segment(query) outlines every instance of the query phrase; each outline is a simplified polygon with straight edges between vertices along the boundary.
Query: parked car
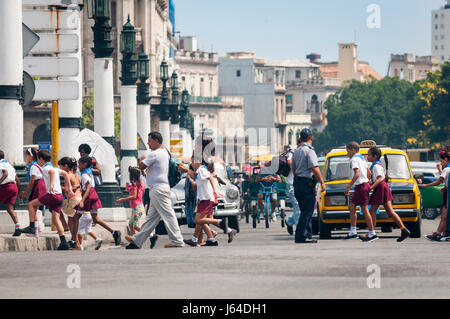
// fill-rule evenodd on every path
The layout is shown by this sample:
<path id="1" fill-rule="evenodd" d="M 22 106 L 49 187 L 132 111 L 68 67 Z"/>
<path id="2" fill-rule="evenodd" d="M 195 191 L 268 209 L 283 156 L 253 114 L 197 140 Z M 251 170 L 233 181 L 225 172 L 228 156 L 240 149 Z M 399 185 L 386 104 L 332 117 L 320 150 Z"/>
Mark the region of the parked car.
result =
<path id="1" fill-rule="evenodd" d="M 349 228 L 349 220 L 350 216 L 348 206 L 352 196 L 354 187 L 353 186 L 348 197 L 344 195 L 344 191 L 347 185 L 350 181 L 351 173 L 349 161 L 345 147 L 334 149 L 327 154 L 324 171 L 326 188 L 326 192 L 321 198 L 321 202 L 319 214 L 319 226 L 320 238 L 325 239 L 331 238 L 332 230 L 336 230 Z M 419 189 L 411 170 L 407 154 L 401 150 L 383 146 L 379 146 L 383 155 L 387 154 L 388 162 L 388 167 L 389 185 L 392 191 L 393 197 L 392 206 L 411 233 L 411 238 L 418 238 L 421 234 L 421 201 Z M 393 227 L 397 227 L 393 219 L 389 217 L 385 211 L 383 206 L 381 206 L 377 220 L 377 224 L 383 232 L 391 232 Z M 367 156 L 368 149 L 376 143 L 372 141 L 365 141 L 361 143 L 360 155 Z M 364 217 L 357 209 L 357 218 L 358 227 L 362 228 L 366 228 Z M 381 158 L 382 162 L 384 162 L 384 157 Z"/>
<path id="2" fill-rule="evenodd" d="M 442 183 L 441 185 L 430 187 L 424 189 L 420 189 L 422 200 L 422 217 L 428 219 L 434 219 L 441 213 L 444 202 L 441 190 L 444 186 Z M 439 178 L 439 173 L 436 167 L 437 162 L 411 162 L 411 168 L 415 178 L 417 179 L 421 179 L 423 184 L 428 184 L 435 181 Z"/>

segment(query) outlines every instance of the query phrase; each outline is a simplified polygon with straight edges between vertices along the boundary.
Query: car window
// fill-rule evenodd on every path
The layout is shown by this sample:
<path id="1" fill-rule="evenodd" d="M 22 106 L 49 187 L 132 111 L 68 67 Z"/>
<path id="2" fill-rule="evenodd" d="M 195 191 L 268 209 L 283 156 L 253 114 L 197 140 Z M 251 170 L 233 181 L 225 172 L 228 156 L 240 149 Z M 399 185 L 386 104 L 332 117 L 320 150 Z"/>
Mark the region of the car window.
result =
<path id="1" fill-rule="evenodd" d="M 388 163 L 388 174 L 389 178 L 400 179 L 410 179 L 411 175 L 409 167 L 408 162 L 405 156 L 400 154 L 389 154 L 387 155 Z M 386 168 L 386 164 L 384 160 L 384 155 L 382 158 L 382 163 Z"/>
<path id="2" fill-rule="evenodd" d="M 214 162 L 214 170 L 220 178 L 224 180 L 228 180 L 226 168 L 220 163 L 216 162 L 215 164 Z"/>

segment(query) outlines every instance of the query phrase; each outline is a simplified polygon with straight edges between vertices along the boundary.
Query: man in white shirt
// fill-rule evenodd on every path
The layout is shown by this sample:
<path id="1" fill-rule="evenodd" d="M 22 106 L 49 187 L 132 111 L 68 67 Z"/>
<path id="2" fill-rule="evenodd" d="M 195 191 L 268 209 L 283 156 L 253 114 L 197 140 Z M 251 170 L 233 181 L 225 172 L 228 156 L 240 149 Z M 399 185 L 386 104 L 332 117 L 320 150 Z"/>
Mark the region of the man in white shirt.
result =
<path id="1" fill-rule="evenodd" d="M 146 171 L 146 178 L 147 184 L 150 188 L 150 208 L 146 222 L 142 226 L 140 232 L 131 237 L 128 235 L 124 237 L 131 243 L 125 248 L 130 249 L 140 249 L 145 241 L 149 238 L 161 219 L 163 220 L 171 243 L 165 245 L 166 248 L 183 247 L 184 243 L 175 213 L 171 205 L 171 192 L 168 177 L 170 156 L 168 150 L 163 147 L 163 140 L 160 132 L 151 132 L 148 137 L 148 144 L 152 152 L 147 157 L 147 158 L 139 163 L 139 168 Z"/>
<path id="2" fill-rule="evenodd" d="M 6 204 L 5 205 L 8 213 L 13 221 L 15 225 L 15 231 L 13 236 L 20 236 L 20 225 L 18 222 L 17 216 L 14 210 L 14 205 L 16 201 L 18 193 L 20 192 L 20 182 L 17 177 L 14 167 L 4 159 L 5 156 L 3 151 L 0 150 L 0 203 Z"/>

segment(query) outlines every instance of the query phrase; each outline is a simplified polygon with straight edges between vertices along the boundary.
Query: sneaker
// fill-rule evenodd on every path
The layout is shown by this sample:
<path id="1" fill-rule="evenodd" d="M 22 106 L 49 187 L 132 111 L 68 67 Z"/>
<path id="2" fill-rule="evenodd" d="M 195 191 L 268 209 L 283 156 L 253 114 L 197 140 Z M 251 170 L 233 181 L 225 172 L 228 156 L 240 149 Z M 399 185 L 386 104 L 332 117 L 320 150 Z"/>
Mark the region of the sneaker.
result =
<path id="1" fill-rule="evenodd" d="M 217 241 L 213 241 L 207 240 L 204 246 L 218 246 L 218 242 Z"/>
<path id="2" fill-rule="evenodd" d="M 199 246 L 197 242 L 195 242 L 191 239 L 187 239 L 189 240 L 183 240 L 185 244 L 189 245 L 190 246 L 195 247 Z"/>
<path id="3" fill-rule="evenodd" d="M 376 235 L 370 237 L 369 236 L 363 237 L 365 238 L 359 238 L 364 242 L 371 242 L 379 239 L 380 238 Z"/>
<path id="4" fill-rule="evenodd" d="M 440 236 L 440 241 L 443 242 L 450 242 L 450 235 L 445 235 L 441 237 Z"/>
<path id="5" fill-rule="evenodd" d="M 22 229 L 20 229 L 20 232 L 26 234 L 35 234 L 35 227 L 32 227 L 28 226 Z"/>
<path id="6" fill-rule="evenodd" d="M 96 243 L 95 248 L 95 250 L 99 250 L 102 244 L 102 240 L 101 238 L 97 238 L 95 242 Z"/>
<path id="7" fill-rule="evenodd" d="M 26 234 L 27 237 L 35 237 L 35 238 L 39 237 L 40 233 L 40 226 L 38 225 L 34 227 L 35 231 L 35 232 L 31 234 L 27 233 Z"/>
<path id="8" fill-rule="evenodd" d="M 120 245 L 121 241 L 121 232 L 116 230 L 113 232 L 113 236 L 116 247 L 118 245 Z"/>
<path id="9" fill-rule="evenodd" d="M 276 222 L 277 221 L 277 217 L 275 213 L 272 213 L 271 218 L 272 216 L 272 221 Z"/>
<path id="10" fill-rule="evenodd" d="M 401 230 L 401 235 L 397 240 L 397 242 L 401 242 L 406 239 L 406 238 L 410 236 L 411 233 L 410 232 L 408 229 L 405 228 Z"/>
<path id="11" fill-rule="evenodd" d="M 289 225 L 287 222 L 285 223 L 287 232 L 291 235 L 295 234 L 294 233 L 293 230 L 293 226 Z"/>
<path id="12" fill-rule="evenodd" d="M 70 240 L 68 243 L 71 249 L 77 248 L 76 247 L 76 242 L 74 240 Z"/>
<path id="13" fill-rule="evenodd" d="M 126 245 L 125 249 L 140 249 L 139 247 L 132 242 L 133 243 L 130 243 L 127 247 Z"/>
<path id="14" fill-rule="evenodd" d="M 69 250 L 70 248 L 70 247 L 67 242 L 61 243 L 63 242 L 61 242 L 57 249 L 58 250 Z"/>
<path id="15" fill-rule="evenodd" d="M 15 230 L 12 236 L 15 237 L 20 236 L 22 233 L 20 228 L 15 228 Z"/>
<path id="16" fill-rule="evenodd" d="M 156 243 L 158 239 L 158 235 L 154 235 L 154 236 L 150 238 L 150 249 L 153 249 L 156 244 Z"/>
<path id="17" fill-rule="evenodd" d="M 344 238 L 342 239 L 345 240 L 350 240 L 358 238 L 358 235 L 356 234 L 346 234 L 348 235 Z"/>
<path id="18" fill-rule="evenodd" d="M 236 235 L 237 231 L 233 229 L 232 229 L 230 233 L 228 233 L 228 243 L 231 243 Z"/>
<path id="19" fill-rule="evenodd" d="M 424 235 L 424 239 L 425 238 L 431 241 L 440 241 L 441 236 L 438 232 L 434 232 L 434 233 L 428 235 Z"/>

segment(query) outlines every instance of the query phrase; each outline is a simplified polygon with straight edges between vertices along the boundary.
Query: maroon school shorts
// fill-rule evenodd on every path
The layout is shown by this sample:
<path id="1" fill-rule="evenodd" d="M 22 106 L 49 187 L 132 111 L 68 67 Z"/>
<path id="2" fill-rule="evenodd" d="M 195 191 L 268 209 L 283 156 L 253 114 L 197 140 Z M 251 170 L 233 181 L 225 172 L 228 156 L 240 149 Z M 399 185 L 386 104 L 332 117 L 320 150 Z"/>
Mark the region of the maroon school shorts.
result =
<path id="1" fill-rule="evenodd" d="M 207 215 L 212 214 L 214 205 L 214 202 L 213 202 L 209 200 L 204 200 L 200 201 L 197 207 L 197 213 Z"/>
<path id="2" fill-rule="evenodd" d="M 16 202 L 18 191 L 17 185 L 14 183 L 8 183 L 10 184 L 6 184 L 0 185 L 0 203 L 9 204 L 14 205 Z"/>
<path id="3" fill-rule="evenodd" d="M 353 196 L 351 202 L 352 203 L 356 206 L 367 206 L 369 202 L 370 183 L 364 183 L 359 185 L 355 186 Z"/>
<path id="4" fill-rule="evenodd" d="M 393 200 L 393 197 L 390 189 L 387 183 L 383 180 L 373 191 L 373 192 L 369 200 L 369 204 L 378 206 L 386 203 Z"/>
<path id="5" fill-rule="evenodd" d="M 35 180 L 33 186 L 33 187 L 29 196 L 28 201 L 31 201 L 45 195 L 46 193 L 46 187 L 45 182 L 43 178 L 37 180 Z"/>
<path id="6" fill-rule="evenodd" d="M 61 210 L 63 202 L 63 195 L 61 194 L 54 194 L 46 193 L 46 194 L 38 198 L 39 202 L 40 202 L 50 210 L 48 211 L 54 212 L 61 213 Z"/>

